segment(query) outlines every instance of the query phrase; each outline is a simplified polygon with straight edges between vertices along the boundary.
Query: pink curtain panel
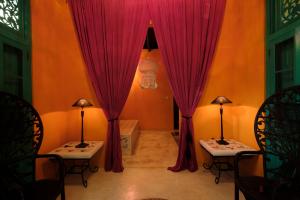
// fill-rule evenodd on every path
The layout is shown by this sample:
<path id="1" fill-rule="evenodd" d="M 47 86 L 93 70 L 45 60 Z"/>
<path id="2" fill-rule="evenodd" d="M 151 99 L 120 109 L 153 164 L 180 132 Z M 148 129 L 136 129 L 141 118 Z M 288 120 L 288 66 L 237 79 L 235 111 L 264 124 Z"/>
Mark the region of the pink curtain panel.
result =
<path id="1" fill-rule="evenodd" d="M 147 29 L 149 22 L 149 18 L 146 5 L 142 1 L 132 0 L 69 0 L 69 4 L 72 12 L 82 52 L 95 93 L 100 104 L 108 120 L 108 125 L 105 156 L 105 171 L 119 172 L 123 171 L 119 124 L 118 118 L 128 96 L 134 77 L 145 38 Z"/>
<path id="2" fill-rule="evenodd" d="M 194 144 L 194 134 L 192 118 L 194 112 L 202 95 L 207 76 L 208 71 L 211 65 L 220 29 L 226 1 L 224 0 L 148 0 L 150 11 L 150 15 L 153 20 L 154 28 L 160 50 L 166 67 L 170 85 L 175 99 L 182 114 L 182 118 L 179 142 L 179 151 L 175 167 L 168 168 L 173 171 L 180 171 L 186 169 L 190 171 L 195 171 L 198 169 Z"/>

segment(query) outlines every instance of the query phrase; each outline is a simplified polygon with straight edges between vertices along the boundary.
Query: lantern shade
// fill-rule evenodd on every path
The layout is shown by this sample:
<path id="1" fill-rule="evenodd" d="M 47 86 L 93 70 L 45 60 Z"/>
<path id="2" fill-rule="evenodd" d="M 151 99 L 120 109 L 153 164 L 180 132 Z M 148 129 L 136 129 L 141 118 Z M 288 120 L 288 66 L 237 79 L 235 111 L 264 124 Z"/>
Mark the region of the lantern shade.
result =
<path id="1" fill-rule="evenodd" d="M 222 104 L 232 103 L 229 99 L 224 96 L 218 96 L 210 103 L 213 104 L 217 104 L 224 105 Z"/>
<path id="2" fill-rule="evenodd" d="M 84 107 L 89 107 L 94 105 L 89 101 L 90 100 L 83 98 L 81 98 L 77 100 L 72 106 L 73 107 L 79 107 L 83 108 Z"/>

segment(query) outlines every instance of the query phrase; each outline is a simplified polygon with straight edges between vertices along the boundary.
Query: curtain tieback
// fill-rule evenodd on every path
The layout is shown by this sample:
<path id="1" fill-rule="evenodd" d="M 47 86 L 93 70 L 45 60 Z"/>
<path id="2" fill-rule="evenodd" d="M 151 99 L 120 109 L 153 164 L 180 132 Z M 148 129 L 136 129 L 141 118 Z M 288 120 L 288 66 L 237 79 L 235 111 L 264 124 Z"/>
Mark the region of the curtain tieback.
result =
<path id="1" fill-rule="evenodd" d="M 108 119 L 108 122 L 112 122 L 118 120 L 118 116 L 117 118 Z"/>
<path id="2" fill-rule="evenodd" d="M 191 116 L 187 116 L 183 115 L 180 117 L 187 119 L 191 119 L 193 117 Z"/>

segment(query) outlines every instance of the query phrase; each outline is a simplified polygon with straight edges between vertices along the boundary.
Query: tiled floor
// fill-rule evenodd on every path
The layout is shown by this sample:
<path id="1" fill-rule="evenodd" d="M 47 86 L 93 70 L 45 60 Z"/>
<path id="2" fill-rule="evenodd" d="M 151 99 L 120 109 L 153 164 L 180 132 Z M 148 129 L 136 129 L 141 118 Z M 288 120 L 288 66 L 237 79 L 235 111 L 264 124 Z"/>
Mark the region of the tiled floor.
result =
<path id="1" fill-rule="evenodd" d="M 123 164 L 125 168 L 130 168 L 135 167 L 142 168 L 146 167 L 147 168 L 158 168 L 156 167 L 166 168 L 175 164 L 177 157 L 178 147 L 174 139 L 169 132 L 163 131 L 142 131 L 137 142 L 135 150 L 134 155 L 128 156 L 123 156 Z"/>
<path id="2" fill-rule="evenodd" d="M 233 199 L 233 182 L 231 174 L 226 174 L 221 180 L 219 184 L 214 184 L 214 175 L 210 172 L 200 168 L 197 172 L 191 173 L 187 171 L 176 173 L 167 170 L 166 167 L 173 163 L 176 159 L 176 155 L 173 150 L 178 147 L 172 145 L 172 138 L 170 133 L 158 133 L 164 135 L 159 135 L 154 132 L 147 132 L 139 138 L 139 142 L 135 153 L 136 157 L 125 160 L 125 169 L 123 173 L 109 173 L 105 172 L 101 168 L 98 173 L 89 174 L 88 181 L 88 187 L 84 188 L 81 184 L 80 176 L 73 175 L 66 178 L 66 196 L 67 200 L 140 200 L 150 198 L 161 198 L 171 200 L 229 200 Z M 152 158 L 145 152 L 140 152 L 150 148 L 154 157 Z M 160 153 L 164 152 L 163 156 L 154 150 L 158 149 Z M 149 157 L 143 161 L 142 155 Z M 169 151 L 163 148 L 174 149 Z M 155 157 L 159 156 L 160 161 Z M 153 165 L 157 162 L 158 166 Z M 151 163 L 147 166 L 148 161 Z"/>

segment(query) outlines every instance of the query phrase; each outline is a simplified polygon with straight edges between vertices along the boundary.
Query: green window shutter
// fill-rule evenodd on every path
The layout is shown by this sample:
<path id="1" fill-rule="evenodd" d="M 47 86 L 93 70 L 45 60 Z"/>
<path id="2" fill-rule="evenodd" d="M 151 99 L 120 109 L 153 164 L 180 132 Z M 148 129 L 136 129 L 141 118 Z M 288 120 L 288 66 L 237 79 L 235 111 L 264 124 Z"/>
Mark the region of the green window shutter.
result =
<path id="1" fill-rule="evenodd" d="M 295 73 L 294 77 L 295 79 L 295 83 L 296 85 L 300 85 L 300 26 L 296 29 L 295 38 L 295 64 L 296 68 L 295 69 Z"/>
<path id="2" fill-rule="evenodd" d="M 266 85 L 267 97 L 287 87 L 300 84 L 300 0 L 267 0 L 266 33 Z M 269 158 L 265 165 L 266 169 L 272 169 L 277 167 L 281 161 L 273 155 L 265 155 Z M 268 174 L 265 174 L 270 178 L 272 177 Z"/>
<path id="3" fill-rule="evenodd" d="M 271 95 L 275 92 L 293 85 L 300 84 L 300 60 L 299 55 L 300 51 L 299 47 L 300 47 L 299 29 L 300 25 L 300 0 L 267 0 L 267 22 L 266 24 L 267 28 L 266 37 L 267 47 L 266 51 L 267 51 L 266 62 L 267 66 L 266 71 L 267 76 L 266 78 L 267 82 L 266 84 L 267 96 Z"/>
<path id="4" fill-rule="evenodd" d="M 8 91 L 19 96 L 23 96 L 23 55 L 22 50 L 8 45 L 4 43 L 3 50 L 3 60 L 4 66 L 3 64 L 4 72 L 4 90 Z"/>
<path id="5" fill-rule="evenodd" d="M 294 38 L 289 38 L 289 39 L 275 45 L 275 90 L 278 91 L 291 86 L 294 84 L 294 77 L 295 71 L 294 73 L 295 67 L 294 61 L 295 57 L 295 51 Z"/>
<path id="6" fill-rule="evenodd" d="M 31 101 L 31 76 L 30 55 L 31 48 L 30 21 L 30 15 L 29 2 L 31 1 L 25 0 L 0 0 L 0 90 L 15 94 L 26 99 L 26 100 Z"/>

